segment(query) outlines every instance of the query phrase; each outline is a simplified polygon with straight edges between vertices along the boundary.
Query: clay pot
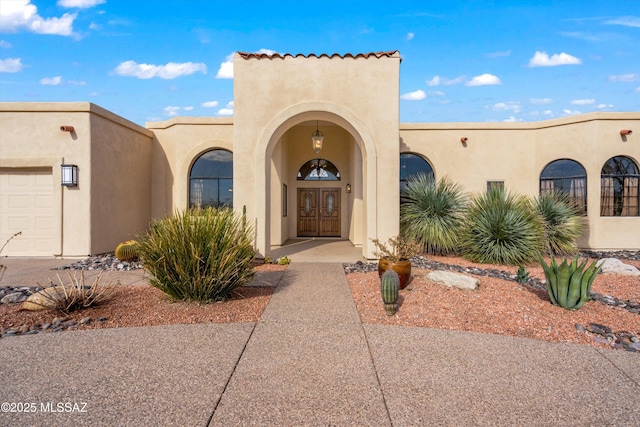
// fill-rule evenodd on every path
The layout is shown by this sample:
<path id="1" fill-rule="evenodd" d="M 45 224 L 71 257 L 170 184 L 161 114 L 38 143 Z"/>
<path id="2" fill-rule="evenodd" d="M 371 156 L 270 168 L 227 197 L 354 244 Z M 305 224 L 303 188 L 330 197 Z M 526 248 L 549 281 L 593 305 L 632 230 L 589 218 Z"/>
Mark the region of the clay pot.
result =
<path id="1" fill-rule="evenodd" d="M 378 265 L 378 272 L 380 277 L 386 270 L 391 269 L 397 273 L 399 277 L 400 281 L 400 289 L 404 289 L 407 285 L 411 276 L 411 261 L 407 259 L 402 259 L 396 262 L 392 262 L 386 259 L 380 259 Z"/>

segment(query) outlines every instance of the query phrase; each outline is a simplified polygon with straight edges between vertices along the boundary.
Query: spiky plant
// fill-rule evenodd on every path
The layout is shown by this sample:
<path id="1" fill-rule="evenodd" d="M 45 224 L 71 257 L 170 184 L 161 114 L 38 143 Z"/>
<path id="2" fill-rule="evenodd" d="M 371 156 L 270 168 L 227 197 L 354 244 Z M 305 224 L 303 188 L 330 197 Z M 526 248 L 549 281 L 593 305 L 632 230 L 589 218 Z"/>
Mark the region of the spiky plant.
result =
<path id="1" fill-rule="evenodd" d="M 570 197 L 566 193 L 560 192 L 552 192 L 543 194 L 534 199 L 534 205 L 544 222 L 545 231 L 544 238 L 545 250 L 549 253 L 559 255 L 566 255 L 577 253 L 576 239 L 582 235 L 583 229 L 583 220 L 578 210 L 572 202 Z"/>
<path id="2" fill-rule="evenodd" d="M 400 226 L 401 234 L 408 239 L 418 242 L 427 253 L 440 254 L 455 252 L 458 247 L 458 240 L 464 221 L 464 211 L 468 202 L 458 184 L 454 183 L 447 178 L 437 180 L 431 175 L 420 173 L 407 181 L 407 186 L 401 191 Z"/>
<path id="3" fill-rule="evenodd" d="M 500 187 L 494 187 L 474 197 L 468 209 L 461 241 L 461 249 L 464 257 L 474 262 L 513 265 L 521 265 L 530 263 L 536 259 L 542 248 L 544 229 L 542 220 L 528 198 L 524 196 L 510 193 Z"/>
<path id="4" fill-rule="evenodd" d="M 223 300 L 231 291 L 247 283 L 254 276 L 253 265 L 254 256 L 253 241 L 253 231 L 250 226 L 243 224 L 242 217 L 228 208 L 206 208 L 177 212 L 173 216 L 154 222 L 148 234 L 139 244 L 140 258 L 153 277 L 149 280 L 152 285 L 176 299 L 182 300 L 186 299 L 202 302 Z"/>

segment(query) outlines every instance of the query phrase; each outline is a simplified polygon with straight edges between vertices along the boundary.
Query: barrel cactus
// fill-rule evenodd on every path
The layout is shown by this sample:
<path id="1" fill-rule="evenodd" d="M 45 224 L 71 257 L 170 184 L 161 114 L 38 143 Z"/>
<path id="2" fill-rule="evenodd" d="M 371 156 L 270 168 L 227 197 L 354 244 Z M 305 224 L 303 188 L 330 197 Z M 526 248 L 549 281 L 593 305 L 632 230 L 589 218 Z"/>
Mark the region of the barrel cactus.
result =
<path id="1" fill-rule="evenodd" d="M 552 256 L 548 266 L 541 257 L 539 260 L 545 274 L 547 285 L 547 290 L 552 304 L 568 309 L 575 310 L 580 308 L 586 302 L 590 299 L 590 292 L 591 286 L 595 278 L 600 271 L 602 267 L 596 267 L 597 261 L 593 261 L 587 268 L 587 260 L 578 265 L 578 255 L 569 263 L 565 258 L 560 266 Z"/>
<path id="2" fill-rule="evenodd" d="M 397 312 L 398 308 L 397 299 L 398 301 L 398 293 L 400 285 L 400 280 L 398 274 L 392 270 L 388 270 L 381 276 L 381 293 L 384 306 L 387 315 L 391 316 Z"/>
<path id="3" fill-rule="evenodd" d="M 127 240 L 127 241 L 120 243 L 117 247 L 115 251 L 115 255 L 119 260 L 128 262 L 138 259 L 139 255 L 139 243 L 135 240 Z"/>

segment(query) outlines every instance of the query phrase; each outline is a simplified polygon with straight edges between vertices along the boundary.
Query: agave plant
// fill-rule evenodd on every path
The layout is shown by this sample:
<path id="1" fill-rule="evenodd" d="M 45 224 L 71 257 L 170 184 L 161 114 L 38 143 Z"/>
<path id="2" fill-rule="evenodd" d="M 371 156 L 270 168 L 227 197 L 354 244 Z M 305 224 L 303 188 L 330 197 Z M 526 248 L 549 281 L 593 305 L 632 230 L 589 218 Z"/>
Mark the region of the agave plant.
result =
<path id="1" fill-rule="evenodd" d="M 548 253 L 559 255 L 573 254 L 577 252 L 576 239 L 582 235 L 583 229 L 583 222 L 578 210 L 572 202 L 570 198 L 566 193 L 560 192 L 549 192 L 541 195 L 534 200 L 534 205 L 544 222 L 545 231 L 544 234 L 544 240 L 545 248 Z"/>
<path id="2" fill-rule="evenodd" d="M 446 177 L 436 181 L 433 176 L 420 173 L 408 180 L 406 187 L 401 191 L 400 225 L 401 234 L 408 239 L 418 242 L 427 253 L 440 254 L 455 252 L 458 247 L 458 240 L 464 221 L 464 212 L 467 202 L 458 184 L 452 182 Z"/>
<path id="3" fill-rule="evenodd" d="M 510 193 L 499 187 L 493 187 L 474 197 L 468 209 L 461 241 L 461 250 L 464 257 L 475 262 L 514 265 L 522 265 L 535 261 L 541 250 L 544 228 L 542 220 L 527 197 Z"/>
<path id="4" fill-rule="evenodd" d="M 578 310 L 582 305 L 590 299 L 590 292 L 591 286 L 595 278 L 601 269 L 601 266 L 596 267 L 598 261 L 594 261 L 587 267 L 588 259 L 578 265 L 578 255 L 569 264 L 566 259 L 559 265 L 552 256 L 548 266 L 541 257 L 539 261 L 543 269 L 546 277 L 547 289 L 551 303 L 566 309 Z"/>

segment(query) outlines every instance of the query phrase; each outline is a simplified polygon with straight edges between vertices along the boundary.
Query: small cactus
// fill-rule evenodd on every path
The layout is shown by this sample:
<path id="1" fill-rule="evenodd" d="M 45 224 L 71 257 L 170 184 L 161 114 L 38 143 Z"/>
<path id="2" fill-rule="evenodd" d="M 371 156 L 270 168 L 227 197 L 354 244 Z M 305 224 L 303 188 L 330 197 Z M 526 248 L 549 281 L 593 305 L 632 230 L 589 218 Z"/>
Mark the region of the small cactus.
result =
<path id="1" fill-rule="evenodd" d="M 381 276 L 381 294 L 386 314 L 390 316 L 396 313 L 398 309 L 398 303 L 397 305 L 399 286 L 400 288 L 400 280 L 398 274 L 392 270 L 388 270 Z"/>
<path id="2" fill-rule="evenodd" d="M 134 240 L 129 240 L 119 244 L 115 251 L 115 255 L 119 260 L 128 262 L 138 259 L 139 255 L 138 242 Z"/>
<path id="3" fill-rule="evenodd" d="M 518 269 L 517 273 L 517 277 L 518 283 L 525 284 L 529 279 L 529 273 L 524 266 L 520 266 Z"/>

